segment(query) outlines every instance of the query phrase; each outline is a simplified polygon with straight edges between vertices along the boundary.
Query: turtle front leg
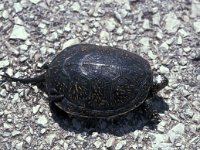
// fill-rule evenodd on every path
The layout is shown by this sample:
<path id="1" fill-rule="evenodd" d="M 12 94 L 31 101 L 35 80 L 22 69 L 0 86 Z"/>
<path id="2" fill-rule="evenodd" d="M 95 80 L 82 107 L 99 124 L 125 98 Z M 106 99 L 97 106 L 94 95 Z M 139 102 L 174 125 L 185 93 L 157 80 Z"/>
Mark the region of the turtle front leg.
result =
<path id="1" fill-rule="evenodd" d="M 142 105 L 142 108 L 144 112 L 145 113 L 147 118 L 151 120 L 153 123 L 159 123 L 160 121 L 161 120 L 159 115 L 157 111 L 154 110 L 151 106 L 151 99 L 153 98 L 151 98 L 147 99 Z"/>
<path id="2" fill-rule="evenodd" d="M 49 94 L 50 103 L 51 102 L 61 102 L 63 100 L 64 96 L 63 94 L 59 94 L 57 90 L 55 88 L 51 88 Z"/>

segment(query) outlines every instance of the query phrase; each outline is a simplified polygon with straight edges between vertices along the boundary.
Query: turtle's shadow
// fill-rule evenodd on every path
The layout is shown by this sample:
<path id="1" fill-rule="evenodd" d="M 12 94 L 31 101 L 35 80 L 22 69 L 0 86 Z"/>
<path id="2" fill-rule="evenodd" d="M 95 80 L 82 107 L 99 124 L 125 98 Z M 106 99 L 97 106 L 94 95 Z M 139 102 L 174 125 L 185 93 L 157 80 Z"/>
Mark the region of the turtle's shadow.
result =
<path id="1" fill-rule="evenodd" d="M 76 116 L 71 116 L 67 114 L 56 106 L 55 104 L 51 103 L 49 104 L 52 115 L 53 119 L 59 124 L 59 126 L 65 130 L 70 131 L 77 133 L 82 133 L 91 134 L 92 132 L 105 133 L 109 133 L 117 136 L 121 136 L 130 132 L 132 132 L 136 130 L 141 130 L 145 127 L 149 128 L 152 130 L 156 128 L 156 125 L 160 122 L 156 121 L 156 122 L 151 120 L 148 116 L 148 112 L 144 112 L 142 108 L 140 107 L 122 116 L 117 117 L 113 119 L 107 120 L 109 119 L 96 119 L 80 118 Z M 163 113 L 169 109 L 167 103 L 163 101 L 163 98 L 157 96 L 153 98 L 152 99 L 150 104 L 153 109 L 154 110 L 159 113 Z"/>

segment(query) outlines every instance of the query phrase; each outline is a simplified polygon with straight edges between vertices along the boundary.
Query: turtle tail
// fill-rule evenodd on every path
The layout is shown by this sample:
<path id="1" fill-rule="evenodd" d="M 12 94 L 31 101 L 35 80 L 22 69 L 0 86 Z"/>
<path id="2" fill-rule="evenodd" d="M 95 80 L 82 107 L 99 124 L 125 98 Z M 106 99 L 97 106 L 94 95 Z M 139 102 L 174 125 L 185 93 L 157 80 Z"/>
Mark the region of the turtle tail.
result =
<path id="1" fill-rule="evenodd" d="M 35 84 L 43 82 L 45 82 L 45 73 L 42 74 L 38 76 L 31 78 L 23 78 L 25 79 L 21 78 L 17 78 L 9 76 L 6 72 L 3 76 L 2 74 L 3 79 L 2 82 L 7 82 L 5 81 L 14 82 L 18 82 L 26 84 L 31 83 L 31 84 Z"/>

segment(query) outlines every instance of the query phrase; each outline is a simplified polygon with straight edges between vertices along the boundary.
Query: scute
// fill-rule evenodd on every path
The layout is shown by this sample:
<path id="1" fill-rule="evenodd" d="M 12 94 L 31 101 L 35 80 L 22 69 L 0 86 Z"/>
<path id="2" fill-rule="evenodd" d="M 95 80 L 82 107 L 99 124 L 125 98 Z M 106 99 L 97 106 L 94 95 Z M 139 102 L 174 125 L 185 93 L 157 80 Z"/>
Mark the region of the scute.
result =
<path id="1" fill-rule="evenodd" d="M 137 107 L 144 102 L 152 85 L 152 72 L 149 63 L 141 57 L 132 53 L 121 49 L 103 46 L 98 46 L 90 44 L 80 44 L 82 45 L 77 45 L 67 48 L 57 55 L 50 65 L 48 70 L 47 81 L 49 89 L 53 87 L 61 94 L 65 94 L 65 98 L 60 102 L 56 102 L 56 105 L 67 112 L 71 114 L 87 117 L 106 117 L 119 115 L 127 112 Z"/>

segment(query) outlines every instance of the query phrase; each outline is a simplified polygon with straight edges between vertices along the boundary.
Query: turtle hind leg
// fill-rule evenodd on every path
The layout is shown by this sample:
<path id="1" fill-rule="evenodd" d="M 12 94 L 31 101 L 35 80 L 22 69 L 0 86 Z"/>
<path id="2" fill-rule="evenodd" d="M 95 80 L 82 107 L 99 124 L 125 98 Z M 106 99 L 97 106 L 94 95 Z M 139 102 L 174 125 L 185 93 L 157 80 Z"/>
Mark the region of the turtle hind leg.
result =
<path id="1" fill-rule="evenodd" d="M 34 83 L 36 84 L 37 83 L 45 82 L 45 73 L 41 75 L 37 76 L 33 78 L 27 78 L 21 79 L 23 78 L 17 78 L 9 76 L 6 72 L 5 74 L 1 76 L 5 79 L 3 79 L 4 83 L 5 81 L 14 82 L 18 82 L 26 84 L 29 83 L 35 84 Z"/>
<path id="2" fill-rule="evenodd" d="M 59 94 L 57 90 L 55 88 L 51 88 L 49 92 L 49 96 L 50 102 L 61 102 L 63 100 L 64 96 L 63 94 Z"/>
<path id="3" fill-rule="evenodd" d="M 61 102 L 63 100 L 64 96 L 65 95 L 49 95 L 50 102 Z"/>

